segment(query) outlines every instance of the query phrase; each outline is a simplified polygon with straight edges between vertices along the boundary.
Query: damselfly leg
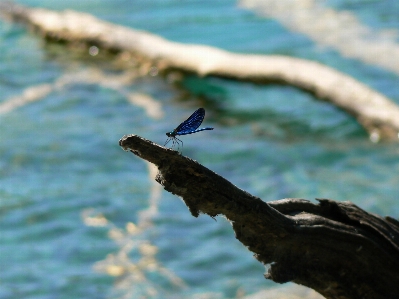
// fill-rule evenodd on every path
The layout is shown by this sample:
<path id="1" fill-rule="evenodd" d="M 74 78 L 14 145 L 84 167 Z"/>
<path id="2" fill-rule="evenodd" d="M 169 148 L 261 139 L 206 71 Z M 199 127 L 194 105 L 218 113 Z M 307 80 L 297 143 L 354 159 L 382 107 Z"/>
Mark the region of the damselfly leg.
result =
<path id="1" fill-rule="evenodd" d="M 176 137 L 169 137 L 165 143 L 164 146 L 166 146 L 168 142 L 172 141 L 172 148 L 174 148 L 177 143 L 177 150 L 181 149 L 180 148 L 180 143 L 183 149 L 183 141 Z"/>

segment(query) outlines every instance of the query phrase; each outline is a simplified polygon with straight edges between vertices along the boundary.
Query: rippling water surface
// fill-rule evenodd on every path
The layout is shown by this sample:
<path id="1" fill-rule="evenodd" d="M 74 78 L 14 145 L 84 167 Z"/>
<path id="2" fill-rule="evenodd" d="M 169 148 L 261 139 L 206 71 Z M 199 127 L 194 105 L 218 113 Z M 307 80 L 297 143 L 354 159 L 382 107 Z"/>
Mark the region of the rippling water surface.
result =
<path id="1" fill-rule="evenodd" d="M 233 298 L 279 287 L 263 278 L 265 268 L 255 260 L 250 252 L 235 239 L 230 224 L 219 216 L 216 222 L 206 215 L 194 219 L 180 200 L 162 189 L 154 180 L 156 170 L 138 158 L 121 150 L 117 141 L 125 134 L 137 134 L 161 144 L 166 140 L 165 132 L 170 131 L 198 107 L 206 107 L 205 125 L 215 127 L 213 131 L 184 136 L 184 153 L 225 177 L 238 186 L 266 201 L 290 197 L 312 199 L 319 197 L 351 201 L 369 212 L 399 218 L 398 185 L 399 145 L 394 143 L 372 143 L 361 127 L 347 114 L 292 87 L 270 85 L 262 86 L 211 78 L 187 77 L 180 88 L 174 87 L 158 76 L 138 76 L 132 72 L 115 69 L 107 56 L 99 55 L 94 57 L 60 45 L 48 44 L 22 26 L 0 21 L 0 265 L 0 298 L 195 298 Z M 175 41 L 210 45 L 241 53 L 281 54 L 310 59 L 329 65 L 362 81 L 399 104 L 398 76 L 399 72 L 398 52 L 399 8 L 396 1 L 305 1 L 226 1 L 71 1 L 26 1 L 21 4 L 56 9 L 72 9 L 89 13 L 111 22 L 149 31 Z M 284 292 L 310 298 L 302 289 L 283 284 L 281 292 L 272 298 L 283 298 Z"/>

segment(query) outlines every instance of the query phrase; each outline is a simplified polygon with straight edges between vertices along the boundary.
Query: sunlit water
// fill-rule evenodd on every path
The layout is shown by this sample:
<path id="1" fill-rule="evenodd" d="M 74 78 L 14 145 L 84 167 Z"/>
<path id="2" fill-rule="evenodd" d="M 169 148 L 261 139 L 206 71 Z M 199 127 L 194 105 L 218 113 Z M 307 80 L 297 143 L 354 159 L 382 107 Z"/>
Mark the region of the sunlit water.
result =
<path id="1" fill-rule="evenodd" d="M 204 124 L 216 129 L 184 137 L 184 154 L 198 161 L 242 188 L 266 201 L 290 197 L 313 199 L 317 197 L 351 201 L 372 213 L 399 218 L 398 188 L 399 145 L 395 143 L 372 143 L 359 125 L 349 116 L 329 104 L 316 101 L 308 94 L 287 86 L 261 86 L 212 78 L 186 78 L 179 90 L 157 76 L 136 77 L 132 73 L 112 70 L 104 59 L 82 55 L 58 45 L 46 45 L 37 37 L 18 25 L 1 22 L 0 27 L 0 190 L 0 298 L 183 298 L 197 296 L 208 298 L 229 298 L 277 287 L 263 278 L 264 268 L 234 236 L 229 223 L 219 216 L 216 222 L 207 216 L 193 217 L 179 199 L 163 190 L 153 179 L 155 172 L 153 168 L 133 155 L 122 151 L 117 142 L 123 135 L 133 133 L 162 144 L 167 140 L 165 135 L 201 105 L 207 110 Z M 282 54 L 316 60 L 351 75 L 399 103 L 398 74 L 360 56 L 350 58 L 337 47 L 324 44 L 305 31 L 296 32 L 276 14 L 266 15 L 239 7 L 234 1 L 121 1 L 21 1 L 21 3 L 57 9 L 69 8 L 90 13 L 109 21 L 149 31 L 179 42 L 206 44 L 237 52 L 268 54 Z M 365 26 L 375 31 L 399 29 L 397 4 L 391 0 L 392 10 L 369 1 L 367 8 L 359 1 L 328 1 L 318 3 L 339 12 L 353 15 Z M 390 41 L 397 46 L 398 41 L 393 37 Z"/>

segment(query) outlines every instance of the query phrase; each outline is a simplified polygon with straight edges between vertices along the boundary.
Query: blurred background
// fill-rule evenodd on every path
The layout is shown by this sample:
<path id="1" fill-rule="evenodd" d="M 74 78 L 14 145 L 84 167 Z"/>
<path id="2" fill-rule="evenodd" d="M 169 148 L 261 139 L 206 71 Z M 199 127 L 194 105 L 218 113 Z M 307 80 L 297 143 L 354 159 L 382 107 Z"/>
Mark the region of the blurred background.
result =
<path id="1" fill-rule="evenodd" d="M 353 118 L 328 103 L 318 101 L 309 94 L 288 86 L 252 84 L 215 78 L 186 77 L 177 87 L 156 73 L 123 68 L 112 62 L 113 57 L 95 49 L 73 49 L 64 45 L 48 44 L 22 26 L 0 21 L 0 298 L 210 298 L 322 298 L 305 288 L 290 284 L 278 285 L 263 278 L 265 269 L 235 237 L 229 222 L 217 216 L 217 222 L 205 215 L 193 218 L 181 200 L 165 191 L 153 180 L 157 169 L 119 147 L 118 142 L 124 134 L 136 134 L 163 145 L 168 133 L 200 106 L 207 112 L 203 126 L 213 126 L 215 130 L 184 136 L 184 154 L 213 170 L 244 190 L 267 201 L 295 197 L 312 200 L 317 197 L 352 202 L 369 212 L 399 218 L 398 190 L 399 148 L 398 143 L 374 142 Z M 395 0 L 275 0 L 234 1 L 184 0 L 105 0 L 87 1 L 19 0 L 20 4 L 57 10 L 71 9 L 92 14 L 99 18 L 129 27 L 145 30 L 177 42 L 203 44 L 241 53 L 278 54 L 314 60 L 330 66 L 359 80 L 399 104 L 399 2 Z"/>

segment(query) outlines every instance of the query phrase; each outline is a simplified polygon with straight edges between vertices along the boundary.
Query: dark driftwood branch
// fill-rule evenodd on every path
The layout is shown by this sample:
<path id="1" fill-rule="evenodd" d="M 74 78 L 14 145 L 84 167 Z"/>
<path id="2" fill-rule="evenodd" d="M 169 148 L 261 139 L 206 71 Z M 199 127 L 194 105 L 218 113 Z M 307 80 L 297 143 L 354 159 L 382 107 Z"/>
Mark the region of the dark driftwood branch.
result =
<path id="1" fill-rule="evenodd" d="M 267 203 L 238 188 L 228 181 L 195 161 L 181 155 L 175 151 L 163 147 L 135 135 L 123 136 L 119 143 L 121 147 L 154 164 L 160 169 L 156 179 L 167 191 L 182 197 L 194 217 L 202 213 L 212 216 L 223 215 L 231 222 L 237 238 L 254 253 L 257 259 L 263 263 L 271 265 L 265 277 L 279 283 L 290 281 L 310 287 L 327 298 L 352 299 L 356 298 L 389 299 L 399 298 L 399 226 L 397 221 L 391 218 L 385 219 L 368 213 L 349 202 L 337 202 L 326 199 L 318 199 L 318 205 L 302 199 L 285 199 Z"/>
<path id="2" fill-rule="evenodd" d="M 252 55 L 238 54 L 207 46 L 172 42 L 150 33 L 112 24 L 98 19 L 90 15 L 69 10 L 61 12 L 57 12 L 45 9 L 31 8 L 7 2 L 0 2 L 0 10 L 3 16 L 15 20 L 24 22 L 38 31 L 47 39 L 97 46 L 101 49 L 107 49 L 117 53 L 127 53 L 140 64 L 151 65 L 159 71 L 165 71 L 175 70 L 194 73 L 200 76 L 216 76 L 259 83 L 276 82 L 292 85 L 312 93 L 318 98 L 329 101 L 354 116 L 377 140 L 379 137 L 398 140 L 399 124 L 399 107 L 387 98 L 351 77 L 319 63 L 307 60 L 277 55 Z"/>

